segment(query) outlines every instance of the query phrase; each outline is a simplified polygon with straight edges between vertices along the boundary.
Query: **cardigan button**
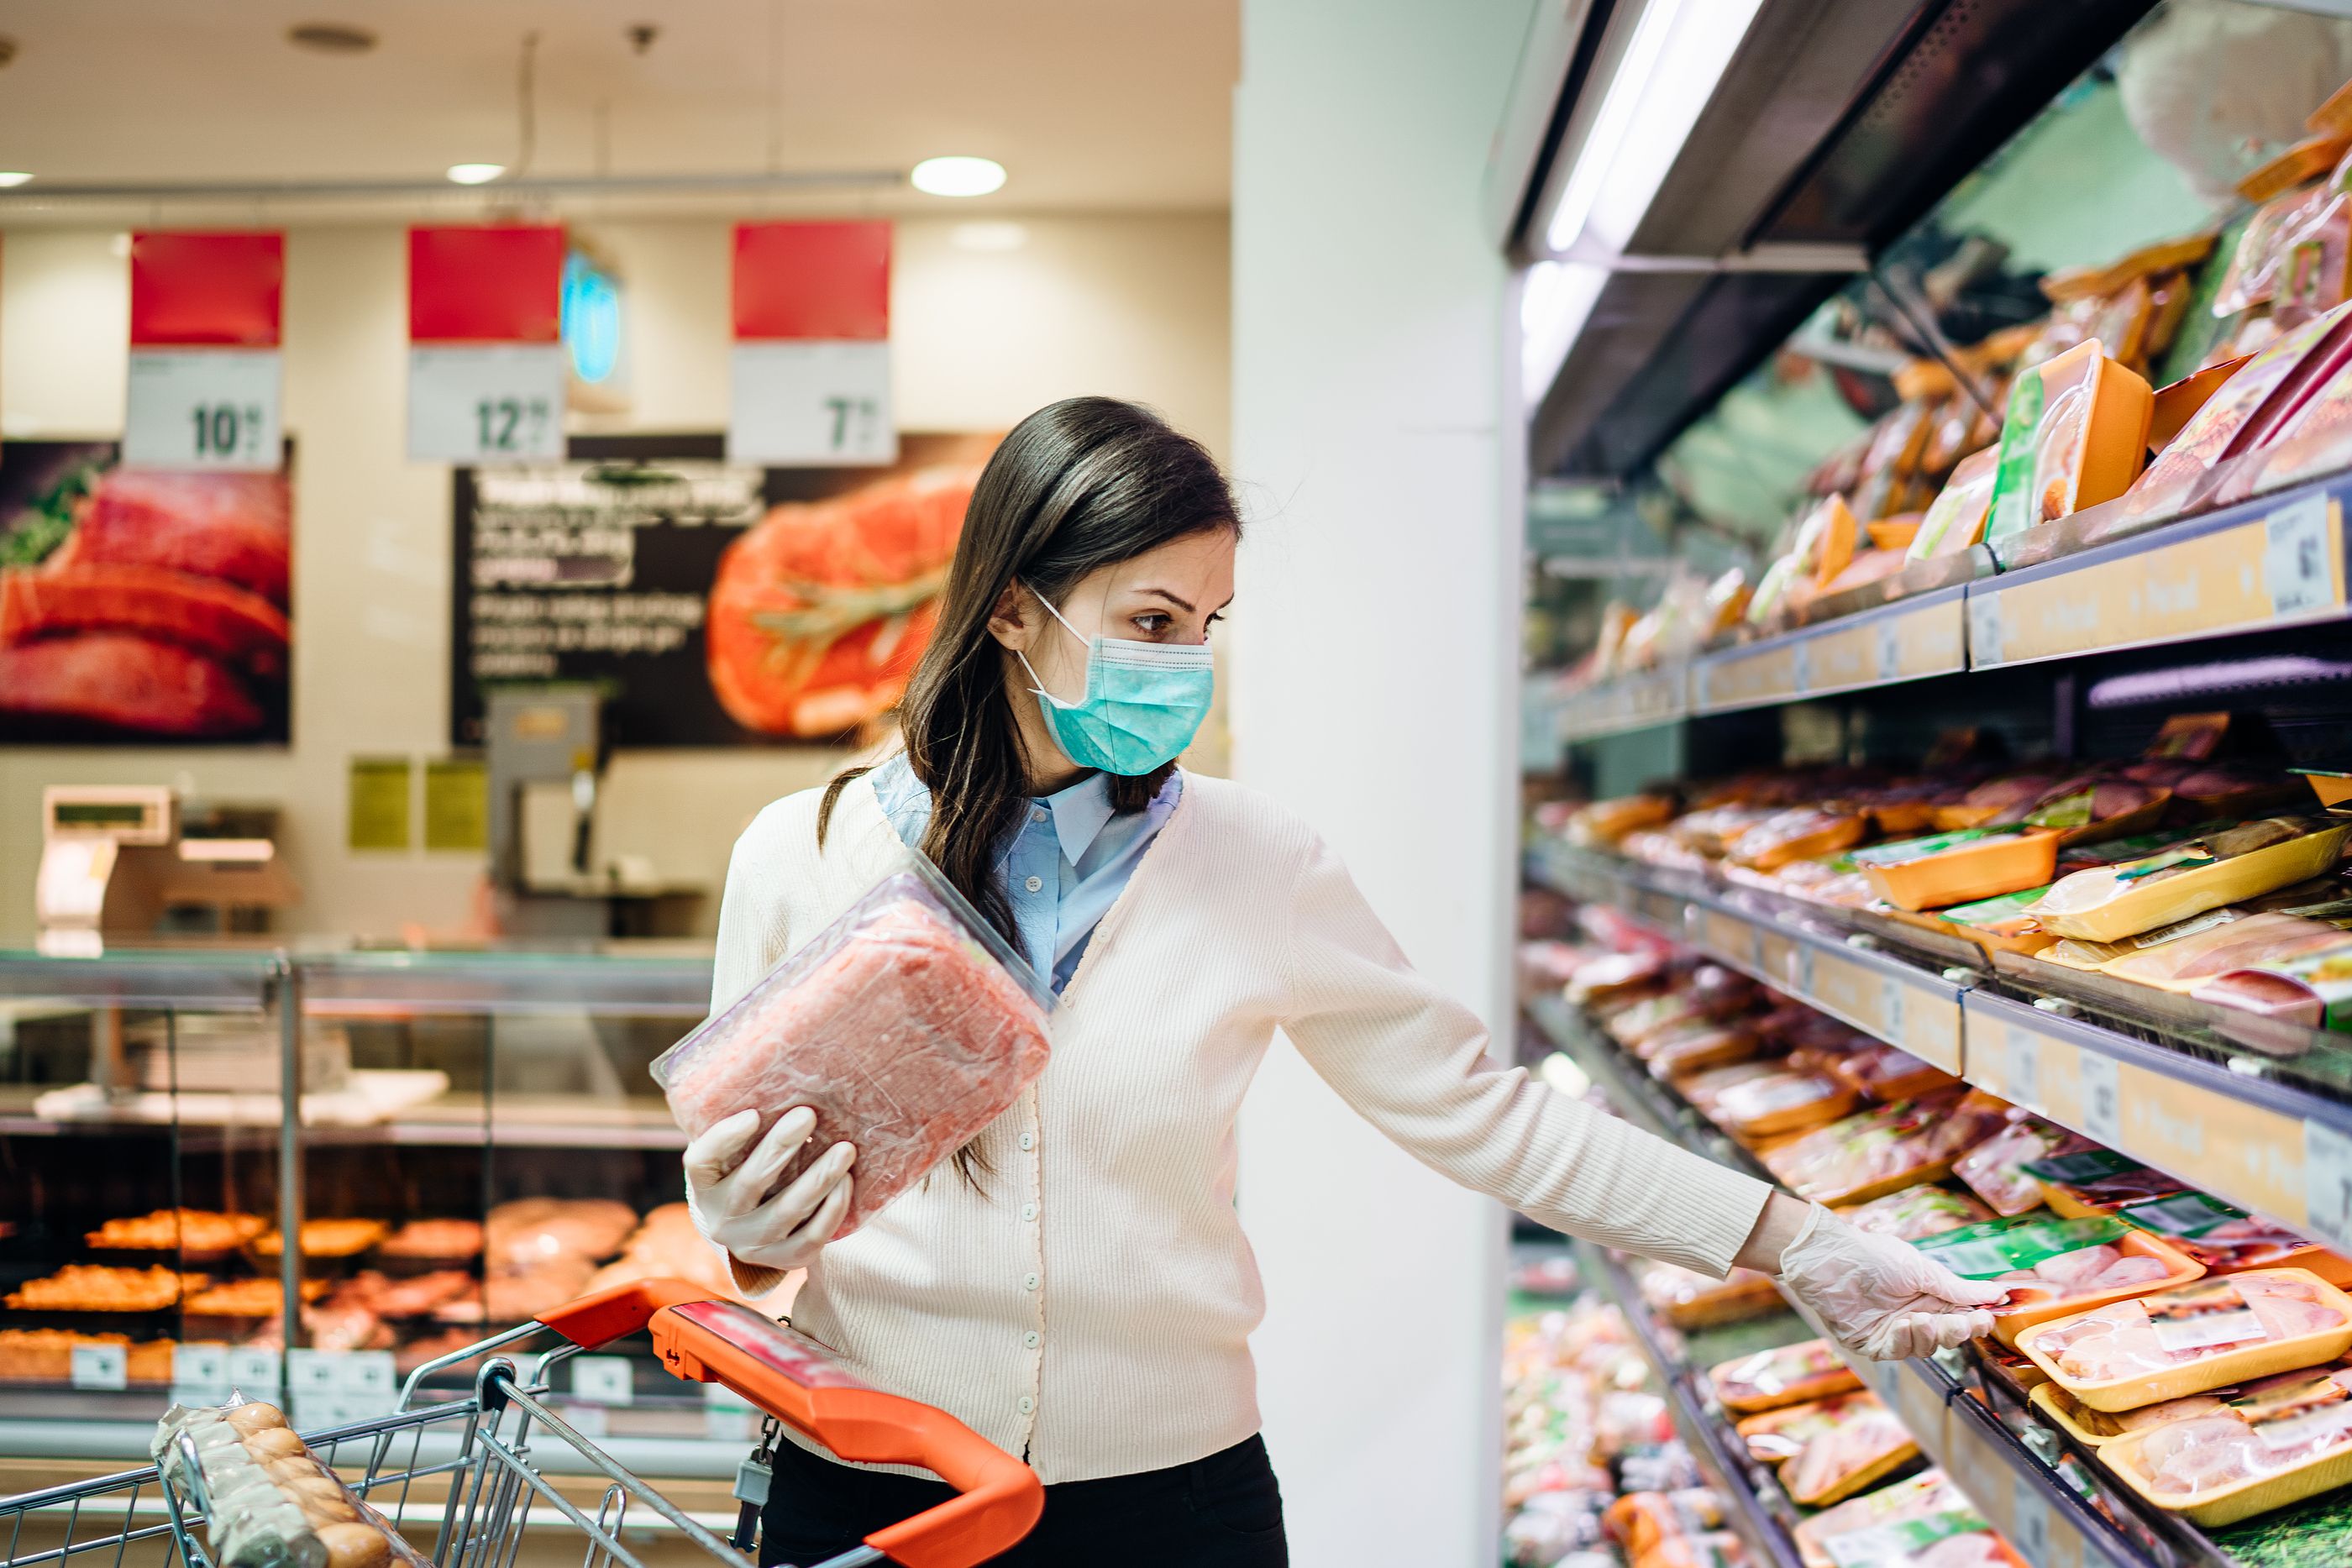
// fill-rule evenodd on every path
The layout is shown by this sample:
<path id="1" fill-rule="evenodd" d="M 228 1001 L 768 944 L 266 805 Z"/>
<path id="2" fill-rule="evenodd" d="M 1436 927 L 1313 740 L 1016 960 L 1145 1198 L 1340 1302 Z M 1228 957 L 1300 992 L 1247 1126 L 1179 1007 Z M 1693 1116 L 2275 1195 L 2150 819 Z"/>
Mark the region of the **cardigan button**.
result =
<path id="1" fill-rule="evenodd" d="M 1025 1333 L 1024 1340 L 1024 1348 L 1034 1350 L 1038 1348 L 1041 1343 L 1041 1334 L 1035 1331 L 1031 1331 Z"/>
<path id="2" fill-rule="evenodd" d="M 1040 1288 L 1041 1278 L 1038 1273 L 1033 1271 L 1026 1274 L 1024 1279 L 1024 1289 L 1034 1292 Z"/>
<path id="3" fill-rule="evenodd" d="M 1024 1204 L 1021 1211 L 1021 1217 L 1024 1222 L 1034 1222 L 1037 1218 L 1039 1210 L 1037 1205 L 1034 1202 Z"/>
<path id="4" fill-rule="evenodd" d="M 1018 1409 L 1020 1414 L 1025 1416 L 1033 1414 L 1035 1408 L 1035 1401 L 1033 1396 L 1024 1396 L 1018 1400 Z"/>
<path id="5" fill-rule="evenodd" d="M 1035 1145 L 1035 1137 L 1033 1133 L 1024 1131 L 1018 1136 L 1018 1147 L 1024 1152 L 1033 1151 Z"/>

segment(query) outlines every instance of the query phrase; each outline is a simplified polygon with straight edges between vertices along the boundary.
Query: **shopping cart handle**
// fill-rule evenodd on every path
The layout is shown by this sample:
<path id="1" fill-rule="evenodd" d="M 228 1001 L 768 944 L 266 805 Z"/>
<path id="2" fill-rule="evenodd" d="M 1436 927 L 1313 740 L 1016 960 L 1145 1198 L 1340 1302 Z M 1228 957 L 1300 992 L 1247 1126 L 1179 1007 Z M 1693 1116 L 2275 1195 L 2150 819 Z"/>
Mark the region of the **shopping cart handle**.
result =
<path id="1" fill-rule="evenodd" d="M 940 1409 L 873 1388 L 833 1362 L 824 1346 L 739 1303 L 711 1300 L 707 1290 L 680 1280 L 650 1280 L 600 1291 L 538 1320 L 583 1347 L 597 1345 L 646 1327 L 666 1368 L 682 1380 L 721 1384 L 847 1460 L 918 1466 L 940 1476 L 961 1495 L 866 1538 L 866 1543 L 907 1568 L 970 1568 L 1015 1545 L 1033 1528 L 1043 1509 L 1043 1486 L 1032 1469 Z"/>

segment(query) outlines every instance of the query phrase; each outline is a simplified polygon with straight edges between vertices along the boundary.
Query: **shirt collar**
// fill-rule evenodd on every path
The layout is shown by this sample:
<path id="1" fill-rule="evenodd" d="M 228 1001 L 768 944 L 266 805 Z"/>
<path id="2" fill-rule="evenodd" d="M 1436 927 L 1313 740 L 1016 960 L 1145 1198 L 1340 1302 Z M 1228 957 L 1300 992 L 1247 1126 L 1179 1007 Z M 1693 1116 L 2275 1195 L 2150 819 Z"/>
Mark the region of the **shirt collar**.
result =
<path id="1" fill-rule="evenodd" d="M 1052 795 L 1038 800 L 1049 810 L 1064 859 L 1076 867 L 1113 815 L 1108 777 L 1097 771 Z"/>

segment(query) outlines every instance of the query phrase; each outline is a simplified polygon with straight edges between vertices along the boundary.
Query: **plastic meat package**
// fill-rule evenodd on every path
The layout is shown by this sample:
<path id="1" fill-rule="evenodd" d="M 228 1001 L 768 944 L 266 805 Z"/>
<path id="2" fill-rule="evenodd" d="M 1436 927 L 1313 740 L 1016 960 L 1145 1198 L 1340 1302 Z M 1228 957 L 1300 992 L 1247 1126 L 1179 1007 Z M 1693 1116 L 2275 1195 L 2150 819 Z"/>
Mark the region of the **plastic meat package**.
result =
<path id="1" fill-rule="evenodd" d="M 2019 1347 L 2085 1406 L 2113 1412 L 2337 1358 L 2352 1344 L 2352 1299 L 2304 1270 L 2279 1269 L 2208 1279 L 2044 1323 L 2020 1335 Z"/>
<path id="2" fill-rule="evenodd" d="M 2242 1010 L 2305 1029 L 2352 1032 L 2352 936 L 2345 936 L 2336 944 L 2232 969 L 2198 984 L 2190 993 L 2193 999 Z"/>
<path id="3" fill-rule="evenodd" d="M 2072 873 L 2057 881 L 2028 911 L 2044 929 L 2063 937 L 2116 942 L 2306 880 L 2334 865 L 2352 825 L 2312 815 L 2264 818 L 2181 841 L 2151 856 Z"/>
<path id="4" fill-rule="evenodd" d="M 173 1406 L 159 1423 L 150 1448 L 165 1479 L 197 1508 L 205 1523 L 210 1560 L 220 1568 L 381 1568 L 396 1562 L 408 1568 L 430 1566 L 306 1447 L 275 1406 L 238 1402 L 217 1407 Z"/>
<path id="5" fill-rule="evenodd" d="M 1974 1092 L 1962 1097 L 1940 1095 L 1864 1112 L 1805 1134 L 1764 1155 L 1766 1167 L 1798 1196 L 1834 1206 L 1864 1202 L 1901 1187 L 1942 1178 L 1957 1157 L 2010 1120 L 2014 1109 L 1989 1095 Z"/>
<path id="6" fill-rule="evenodd" d="M 2343 930 L 2328 924 L 2274 911 L 2242 915 L 2229 910 L 2214 910 L 2182 925 L 2140 935 L 2123 945 L 2125 950 L 2098 966 L 2111 977 L 2167 989 L 2193 990 L 2198 984 L 2236 969 L 2276 963 L 2352 941 Z"/>
<path id="7" fill-rule="evenodd" d="M 1807 1507 L 1823 1506 L 1844 1500 L 1919 1457 L 1919 1445 L 1894 1413 L 1874 1401 L 1840 1418 L 1829 1429 L 1811 1437 L 1797 1455 L 1781 1465 L 1782 1483 L 1793 1501 Z"/>
<path id="8" fill-rule="evenodd" d="M 2028 1217 L 1997 1221 L 1940 1234 L 1916 1243 L 1921 1251 L 1963 1277 L 2011 1288 L 2007 1302 L 1993 1309 L 1995 1338 L 2012 1347 L 2025 1329 L 2072 1313 L 2088 1311 L 2123 1298 L 2189 1283 L 2203 1274 L 2203 1268 L 2152 1236 L 2111 1218 L 2065 1219 Z"/>
<path id="9" fill-rule="evenodd" d="M 1897 1554 L 1905 1542 L 1897 1527 L 1950 1513 L 1976 1517 L 1966 1498 L 1937 1468 L 1930 1469 L 1829 1508 L 1798 1524 L 1792 1535 L 1804 1568 L 1848 1568 L 1856 1563 L 1876 1564 L 1880 1568 L 1915 1568 L 1920 1558 Z M 1926 1546 L 1948 1538 L 1929 1531 Z M 1990 1525 L 1976 1518 L 1975 1530 L 1989 1531 Z"/>
<path id="10" fill-rule="evenodd" d="M 2183 1191 L 2125 1205 L 2116 1210 L 2116 1218 L 2157 1237 L 2213 1274 L 2229 1274 L 2254 1269 L 2285 1266 L 2301 1267 L 2338 1286 L 2352 1281 L 2352 1261 L 2325 1249 L 2297 1233 L 2252 1216 L 2200 1192 Z"/>
<path id="11" fill-rule="evenodd" d="M 657 1059 L 652 1069 L 689 1137 L 747 1108 L 759 1111 L 763 1129 L 796 1105 L 815 1110 L 816 1129 L 779 1180 L 784 1184 L 839 1140 L 856 1146 L 854 1200 L 838 1235 L 847 1235 L 1008 1109 L 1047 1064 L 1051 993 L 927 862 L 883 881 L 735 1003 Z"/>
<path id="12" fill-rule="evenodd" d="M 2040 1186 L 2023 1167 L 2031 1162 L 2094 1146 L 2077 1136 L 2037 1119 L 2026 1118 L 1999 1131 L 1955 1161 L 1952 1173 L 2000 1216 L 2014 1218 L 2041 1206 L 2043 1200 Z"/>
<path id="13" fill-rule="evenodd" d="M 1643 1264 L 1636 1278 L 1642 1300 L 1669 1323 L 1685 1330 L 1728 1324 L 1783 1311 L 1786 1305 L 1770 1276 L 1736 1266 L 1721 1281 L 1695 1270 L 1656 1260 Z"/>
<path id="14" fill-rule="evenodd" d="M 2108 1217 L 2126 1205 L 2185 1191 L 2185 1184 L 2166 1173 L 2146 1166 L 2127 1155 L 2105 1149 L 2089 1149 L 2029 1162 L 2023 1171 L 2040 1186 L 2045 1200 L 2055 1212 L 2069 1218 Z"/>
<path id="15" fill-rule="evenodd" d="M 1853 1052 L 1823 1064 L 1823 1070 L 1864 1096 L 1883 1102 L 1912 1097 L 1952 1088 L 1957 1082 L 1953 1076 L 1892 1044 L 1872 1041 Z"/>
<path id="16" fill-rule="evenodd" d="M 1735 1414 L 1753 1414 L 1860 1389 L 1860 1381 L 1825 1340 L 1816 1339 L 1727 1361 L 1710 1369 L 1709 1377 L 1720 1404 Z"/>
<path id="17" fill-rule="evenodd" d="M 2251 1383 L 2219 1406 L 2132 1434 L 2101 1449 L 2101 1458 L 2159 1507 L 2187 1513 L 2198 1522 L 2215 1527 L 2308 1498 L 2352 1480 L 2352 1369 L 2337 1366 L 2303 1368 Z"/>
<path id="18" fill-rule="evenodd" d="M 1861 1229 L 1911 1241 L 1991 1220 L 1994 1217 L 1976 1197 L 1937 1186 L 1920 1185 L 1840 1211 L 1842 1218 Z"/>

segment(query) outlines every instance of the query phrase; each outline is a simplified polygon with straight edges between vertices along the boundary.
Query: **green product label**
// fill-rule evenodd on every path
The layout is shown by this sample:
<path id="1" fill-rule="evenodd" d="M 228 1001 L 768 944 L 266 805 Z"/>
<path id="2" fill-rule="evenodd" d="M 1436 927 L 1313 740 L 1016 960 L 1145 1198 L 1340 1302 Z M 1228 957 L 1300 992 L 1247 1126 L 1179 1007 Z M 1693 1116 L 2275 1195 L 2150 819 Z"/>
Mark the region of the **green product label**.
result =
<path id="1" fill-rule="evenodd" d="M 1988 1521 L 1971 1510 L 1956 1509 L 1924 1517 L 1834 1535 L 1822 1543 L 1837 1568 L 1885 1568 L 1915 1563 L 1925 1551 L 1948 1538 L 1989 1530 Z"/>
<path id="2" fill-rule="evenodd" d="M 2028 815 L 2025 821 L 2032 825 L 2052 828 L 2069 829 L 2087 825 L 2092 820 L 2094 790 L 2085 789 L 2047 803 Z"/>
<path id="3" fill-rule="evenodd" d="M 2116 1217 L 2140 1228 L 2163 1237 L 2197 1239 L 2221 1225 L 2247 1218 L 2245 1213 L 2201 1193 L 2186 1192 L 2123 1207 Z"/>
<path id="4" fill-rule="evenodd" d="M 2020 373 L 2013 386 L 2000 439 L 1998 476 L 1985 538 L 1990 541 L 2004 538 L 2035 526 L 2039 519 L 2039 498 L 2035 492 L 2037 435 L 2046 396 L 2039 369 Z"/>
<path id="5" fill-rule="evenodd" d="M 2068 1186 L 2080 1186 L 2144 1168 L 2143 1164 L 2131 1156 L 2109 1150 L 2095 1150 L 2027 1162 L 2021 1167 L 2024 1174 L 2037 1180 Z"/>
<path id="6" fill-rule="evenodd" d="M 2127 1227 L 2114 1218 L 2052 1220 L 2028 1217 L 1972 1225 L 1915 1242 L 1915 1246 L 1964 1278 L 1984 1280 L 2021 1270 L 2029 1270 L 2051 1259 L 2088 1248 L 2112 1244 L 2126 1233 Z"/>
<path id="7" fill-rule="evenodd" d="M 2036 902 L 2049 891 L 2049 883 L 2045 885 L 1951 907 L 1938 912 L 1940 918 L 1953 923 L 1978 927 L 1990 927 L 2004 925 L 2022 917 L 2027 906 Z"/>
<path id="8" fill-rule="evenodd" d="M 1897 864 L 1926 858 L 1958 847 L 1992 838 L 2018 836 L 2014 829 L 2001 830 L 1973 828 L 1893 842 L 1855 851 L 1851 859 L 1860 866 Z"/>

